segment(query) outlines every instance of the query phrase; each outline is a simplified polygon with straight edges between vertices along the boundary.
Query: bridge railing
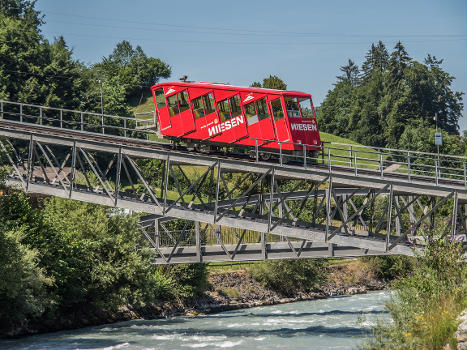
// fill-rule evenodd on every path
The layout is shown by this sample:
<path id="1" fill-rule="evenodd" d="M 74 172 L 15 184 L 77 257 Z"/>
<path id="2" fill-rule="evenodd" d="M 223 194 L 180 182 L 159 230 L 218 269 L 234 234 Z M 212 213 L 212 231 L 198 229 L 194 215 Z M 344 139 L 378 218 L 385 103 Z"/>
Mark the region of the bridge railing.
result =
<path id="1" fill-rule="evenodd" d="M 323 142 L 321 146 L 264 139 L 255 139 L 255 161 L 266 160 L 272 157 L 277 158 L 281 165 L 294 160 L 298 161 L 305 167 L 315 165 L 327 166 L 330 171 L 351 170 L 355 176 L 363 175 L 369 175 L 368 170 L 380 177 L 390 176 L 404 178 L 408 181 L 420 179 L 431 180 L 437 185 L 443 180 L 457 180 L 467 191 L 467 157 L 461 156 L 377 147 L 369 147 L 360 145 L 330 142 Z M 277 144 L 280 150 L 266 150 L 260 146 L 266 144 Z M 292 153 L 282 151 L 286 145 L 294 145 L 297 150 Z M 310 148 L 317 149 L 317 151 L 309 151 Z"/>
<path id="2" fill-rule="evenodd" d="M 113 135 L 127 138 L 152 139 L 157 133 L 155 129 L 156 123 L 156 117 L 154 113 L 139 113 L 133 118 L 98 113 L 51 107 L 0 100 L 0 115 L 1 119 L 22 123 L 26 123 L 85 132 L 97 133 L 107 135 Z"/>
<path id="3" fill-rule="evenodd" d="M 281 166 L 292 159 L 299 160 L 304 167 L 318 164 L 328 167 L 330 171 L 342 169 L 353 172 L 357 176 L 364 174 L 368 175 L 368 171 L 381 177 L 390 176 L 404 178 L 410 181 L 417 179 L 432 180 L 437 186 L 441 180 L 455 180 L 467 190 L 467 180 L 466 157 L 460 156 L 376 147 L 370 147 L 358 145 L 332 142 L 325 142 L 320 146 L 263 139 L 255 139 L 256 144 L 255 151 L 256 162 L 262 158 L 275 157 Z M 0 118 L 5 120 L 51 127 L 55 128 L 117 136 L 127 138 L 145 139 L 157 141 L 157 121 L 155 113 L 137 113 L 134 118 L 74 110 L 41 106 L 37 105 L 0 100 Z M 291 155 L 283 151 L 284 145 L 295 145 L 300 150 Z M 279 145 L 279 150 L 264 149 L 261 145 L 274 144 Z M 309 148 L 318 148 L 319 152 L 310 152 Z"/>

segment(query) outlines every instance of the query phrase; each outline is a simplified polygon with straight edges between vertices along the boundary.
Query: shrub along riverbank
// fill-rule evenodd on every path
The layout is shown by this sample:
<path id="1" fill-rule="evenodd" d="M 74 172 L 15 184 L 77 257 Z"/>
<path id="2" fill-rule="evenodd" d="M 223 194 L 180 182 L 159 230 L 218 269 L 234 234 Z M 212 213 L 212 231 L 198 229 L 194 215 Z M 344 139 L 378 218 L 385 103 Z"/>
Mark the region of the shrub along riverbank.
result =
<path id="1" fill-rule="evenodd" d="M 124 308 L 144 309 L 162 300 L 173 300 L 189 298 L 204 291 L 206 287 L 206 268 L 202 265 L 167 266 L 163 267 L 151 265 L 152 256 L 140 231 L 137 215 L 128 215 L 110 208 L 68 200 L 53 198 L 41 200 L 33 207 L 29 198 L 21 192 L 11 191 L 6 195 L 0 196 L 0 335 L 14 335 L 37 331 L 50 331 L 113 321 L 127 316 L 119 316 Z"/>
<path id="2" fill-rule="evenodd" d="M 360 350 L 430 349 L 431 350 L 444 349 L 448 343 L 451 349 L 457 349 L 457 340 L 455 335 L 458 325 L 457 317 L 467 306 L 467 269 L 461 245 L 445 240 L 431 240 L 424 251 L 424 255 L 417 258 L 413 267 L 409 274 L 399 277 L 392 283 L 391 287 L 395 292 L 387 306 L 394 323 L 379 323 L 373 330 L 372 337 Z"/>

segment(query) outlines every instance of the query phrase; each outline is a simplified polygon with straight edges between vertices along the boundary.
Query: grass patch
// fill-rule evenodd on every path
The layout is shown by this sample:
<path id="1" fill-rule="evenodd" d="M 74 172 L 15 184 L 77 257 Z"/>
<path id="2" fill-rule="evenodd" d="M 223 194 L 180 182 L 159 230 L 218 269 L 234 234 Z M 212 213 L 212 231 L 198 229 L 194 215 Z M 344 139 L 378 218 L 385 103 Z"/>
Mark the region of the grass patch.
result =
<path id="1" fill-rule="evenodd" d="M 333 135 L 325 132 L 320 132 L 321 141 L 325 143 L 325 155 L 324 159 L 326 164 L 328 163 L 327 154 L 327 147 L 326 142 L 342 143 L 348 145 L 336 145 L 331 147 L 331 161 L 333 165 L 347 166 L 351 167 L 355 167 L 355 153 L 357 156 L 357 167 L 359 168 L 378 169 L 380 157 L 378 151 L 371 147 L 362 145 L 352 140 Z M 382 154 L 383 161 L 387 161 L 388 155 Z"/>
<path id="2" fill-rule="evenodd" d="M 142 103 L 132 108 L 133 113 L 139 113 L 154 112 L 155 107 L 154 105 L 154 101 L 152 97 L 152 96 L 144 98 L 143 97 Z"/>
<path id="3" fill-rule="evenodd" d="M 241 293 L 237 288 L 233 287 L 225 287 L 227 288 L 222 288 L 220 291 L 220 293 L 232 299 L 239 298 L 241 295 Z"/>

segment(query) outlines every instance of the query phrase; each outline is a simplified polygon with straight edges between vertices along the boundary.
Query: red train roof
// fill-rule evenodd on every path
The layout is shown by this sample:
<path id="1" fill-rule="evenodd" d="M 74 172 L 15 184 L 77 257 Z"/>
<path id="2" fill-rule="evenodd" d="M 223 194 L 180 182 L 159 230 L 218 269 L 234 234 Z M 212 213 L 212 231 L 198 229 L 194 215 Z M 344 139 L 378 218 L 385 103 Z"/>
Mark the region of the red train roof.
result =
<path id="1" fill-rule="evenodd" d="M 281 95 L 291 95 L 301 97 L 299 96 L 307 97 L 312 95 L 302 92 L 296 91 L 282 90 L 262 88 L 252 87 L 247 87 L 235 86 L 223 83 L 203 82 L 162 82 L 164 83 L 159 83 L 153 86 L 152 89 L 162 86 L 175 86 L 198 87 L 214 89 L 231 90 L 232 89 L 245 92 L 270 93 Z"/>

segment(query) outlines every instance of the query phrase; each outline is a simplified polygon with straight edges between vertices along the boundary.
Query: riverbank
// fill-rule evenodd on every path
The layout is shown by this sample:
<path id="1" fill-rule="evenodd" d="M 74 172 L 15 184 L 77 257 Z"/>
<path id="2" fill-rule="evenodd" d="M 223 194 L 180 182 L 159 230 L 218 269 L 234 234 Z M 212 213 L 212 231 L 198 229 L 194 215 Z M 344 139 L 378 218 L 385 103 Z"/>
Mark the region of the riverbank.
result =
<path id="1" fill-rule="evenodd" d="M 194 315 L 201 313 L 211 313 L 259 306 L 280 304 L 308 300 L 322 299 L 331 296 L 361 294 L 371 291 L 386 289 L 387 283 L 377 278 L 369 269 L 359 269 L 363 265 L 356 260 L 345 264 L 325 267 L 327 280 L 314 291 L 309 293 L 299 292 L 292 296 L 284 297 L 275 291 L 264 287 L 252 278 L 247 270 L 228 271 L 209 274 L 209 281 L 212 288 L 201 297 L 188 301 L 179 314 Z"/>
<path id="2" fill-rule="evenodd" d="M 241 269 L 222 271 L 211 270 L 209 274 L 209 289 L 199 296 L 184 300 L 167 301 L 141 308 L 135 308 L 130 305 L 125 306 L 115 313 L 105 313 L 100 310 L 92 310 L 85 308 L 73 314 L 59 319 L 37 320 L 32 320 L 29 324 L 18 327 L 4 336 L 15 337 L 61 330 L 79 328 L 136 319 L 153 319 L 177 316 L 194 316 L 253 307 L 290 303 L 300 301 L 323 299 L 331 296 L 361 294 L 371 291 L 386 289 L 387 284 L 376 276 L 372 270 L 368 268 L 357 259 L 337 265 L 325 266 L 326 280 L 313 292 L 308 293 L 298 292 L 288 297 L 284 297 L 274 290 L 266 288 L 251 277 L 247 269 Z"/>

